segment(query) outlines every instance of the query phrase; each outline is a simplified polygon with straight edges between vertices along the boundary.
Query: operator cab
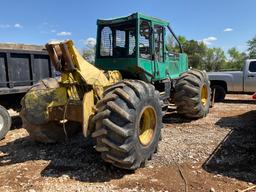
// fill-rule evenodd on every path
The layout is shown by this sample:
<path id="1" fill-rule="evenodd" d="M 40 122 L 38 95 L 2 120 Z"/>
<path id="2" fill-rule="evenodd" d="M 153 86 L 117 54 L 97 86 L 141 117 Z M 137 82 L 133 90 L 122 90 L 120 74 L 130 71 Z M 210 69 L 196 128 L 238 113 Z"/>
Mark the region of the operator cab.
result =
<path id="1" fill-rule="evenodd" d="M 181 46 L 177 38 L 170 28 L 168 22 L 155 18 L 146 16 L 139 13 L 136 13 L 129 16 L 106 20 L 98 20 L 97 23 L 98 27 L 97 34 L 96 54 L 95 65 L 100 68 L 106 70 L 119 70 L 122 74 L 124 78 L 138 78 L 149 82 L 156 81 L 168 78 L 173 78 L 178 77 L 181 72 L 187 70 L 187 64 L 181 63 L 179 61 L 187 62 L 185 54 L 181 54 L 182 52 Z M 178 47 L 178 52 L 170 54 L 171 50 L 167 50 L 167 40 L 170 36 L 167 32 L 171 33 L 172 40 L 176 40 Z M 180 56 L 183 55 L 183 60 Z"/>
<path id="2" fill-rule="evenodd" d="M 98 56 L 102 58 L 128 58 L 135 57 L 136 55 L 136 38 L 135 40 L 136 34 L 136 20 L 131 20 L 133 21 L 129 21 L 113 25 L 101 26 L 99 26 L 100 36 L 99 54 Z"/>

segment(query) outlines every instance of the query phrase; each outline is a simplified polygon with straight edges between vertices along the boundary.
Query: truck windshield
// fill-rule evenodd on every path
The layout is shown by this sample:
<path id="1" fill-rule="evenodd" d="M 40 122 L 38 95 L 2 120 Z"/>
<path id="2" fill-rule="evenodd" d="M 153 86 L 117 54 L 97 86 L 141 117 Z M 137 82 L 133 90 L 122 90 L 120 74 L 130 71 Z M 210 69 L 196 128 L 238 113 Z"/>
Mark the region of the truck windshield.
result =
<path id="1" fill-rule="evenodd" d="M 99 56 L 102 57 L 114 57 L 118 58 L 135 57 L 136 55 L 136 27 L 136 23 L 137 22 L 133 21 L 132 22 L 128 22 L 120 24 L 105 26 L 100 27 L 100 47 Z"/>

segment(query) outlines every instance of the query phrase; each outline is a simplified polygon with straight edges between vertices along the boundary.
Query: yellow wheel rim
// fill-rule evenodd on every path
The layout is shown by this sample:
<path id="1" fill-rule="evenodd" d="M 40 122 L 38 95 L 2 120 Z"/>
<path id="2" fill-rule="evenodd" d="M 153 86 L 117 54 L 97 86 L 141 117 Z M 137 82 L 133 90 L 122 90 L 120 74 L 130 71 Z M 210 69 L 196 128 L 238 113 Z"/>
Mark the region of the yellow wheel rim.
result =
<path id="1" fill-rule="evenodd" d="M 208 90 L 206 85 L 203 85 L 202 89 L 201 90 L 201 103 L 205 106 L 207 104 L 208 96 Z"/>
<path id="2" fill-rule="evenodd" d="M 150 107 L 145 107 L 142 111 L 140 115 L 139 122 L 139 140 L 142 145 L 146 146 L 150 144 L 154 137 L 155 130 L 156 124 L 156 113 L 154 109 L 155 108 L 148 106 Z"/>

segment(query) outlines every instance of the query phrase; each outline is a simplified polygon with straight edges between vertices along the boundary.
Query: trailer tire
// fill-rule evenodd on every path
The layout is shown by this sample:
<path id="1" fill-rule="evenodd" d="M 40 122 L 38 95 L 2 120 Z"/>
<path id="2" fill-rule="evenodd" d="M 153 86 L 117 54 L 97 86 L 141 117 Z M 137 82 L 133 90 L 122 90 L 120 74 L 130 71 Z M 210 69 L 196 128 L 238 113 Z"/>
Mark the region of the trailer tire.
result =
<path id="1" fill-rule="evenodd" d="M 211 103 L 211 95 L 210 82 L 206 73 L 202 71 L 196 70 L 190 70 L 187 72 L 183 73 L 177 81 L 175 87 L 175 89 L 174 100 L 177 107 L 177 111 L 178 113 L 183 115 L 188 118 L 200 118 L 204 117 L 208 114 L 210 105 Z"/>
<path id="2" fill-rule="evenodd" d="M 11 125 L 11 118 L 7 110 L 7 109 L 0 105 L 0 140 L 4 138 L 7 133 L 10 129 Z"/>
<path id="3" fill-rule="evenodd" d="M 92 135 L 96 141 L 96 145 L 95 149 L 100 152 L 103 160 L 110 163 L 115 166 L 120 168 L 132 170 L 144 165 L 152 156 L 156 152 L 160 136 L 162 125 L 162 117 L 161 102 L 159 98 L 159 92 L 155 90 L 154 86 L 138 80 L 126 80 L 112 86 L 105 91 L 104 96 L 96 105 L 98 112 L 93 119 L 96 125 L 95 131 Z"/>

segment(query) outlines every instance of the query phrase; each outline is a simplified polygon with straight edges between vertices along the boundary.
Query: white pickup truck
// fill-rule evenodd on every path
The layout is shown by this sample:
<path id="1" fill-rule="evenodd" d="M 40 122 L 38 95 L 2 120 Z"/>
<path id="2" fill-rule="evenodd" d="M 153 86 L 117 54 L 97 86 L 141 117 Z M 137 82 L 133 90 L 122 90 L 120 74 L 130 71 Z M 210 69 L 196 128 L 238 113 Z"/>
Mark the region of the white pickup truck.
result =
<path id="1" fill-rule="evenodd" d="M 246 60 L 242 71 L 235 71 L 213 72 L 208 72 L 209 79 L 211 83 L 211 87 L 213 91 L 215 88 L 215 101 L 218 102 L 223 101 L 225 97 L 226 93 L 246 93 L 250 94 L 255 92 L 256 88 L 256 59 L 248 59 L 250 60 Z"/>

